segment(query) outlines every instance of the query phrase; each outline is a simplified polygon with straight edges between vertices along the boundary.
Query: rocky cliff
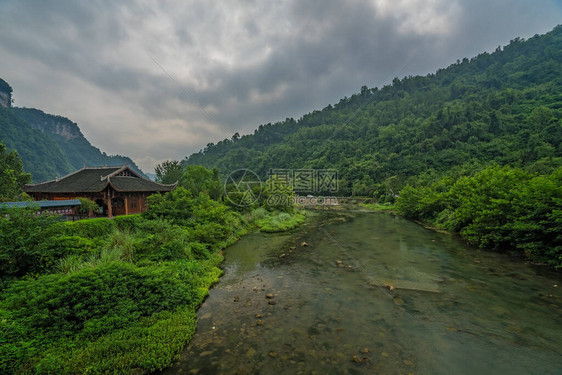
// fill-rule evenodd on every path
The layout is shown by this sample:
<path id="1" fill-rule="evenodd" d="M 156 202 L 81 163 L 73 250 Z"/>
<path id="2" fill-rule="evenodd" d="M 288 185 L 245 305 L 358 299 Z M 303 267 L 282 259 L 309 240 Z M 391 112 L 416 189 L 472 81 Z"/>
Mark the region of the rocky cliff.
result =
<path id="1" fill-rule="evenodd" d="M 4 80 L 0 79 L 0 106 L 5 107 L 11 107 L 12 97 L 11 99 L 12 90 L 11 86 L 6 82 Z"/>
<path id="2" fill-rule="evenodd" d="M 108 155 L 92 145 L 83 135 L 78 125 L 65 117 L 48 114 L 38 109 L 11 107 L 11 100 L 12 88 L 4 81 L 0 79 L 0 139 L 8 148 L 18 151 L 24 165 L 25 171 L 31 173 L 34 182 L 39 182 L 62 176 L 81 168 L 85 165 L 89 166 L 116 165 L 128 165 L 144 176 L 142 172 L 129 157 L 118 155 Z"/>
<path id="3" fill-rule="evenodd" d="M 14 108 L 17 114 L 26 121 L 33 129 L 37 129 L 44 132 L 57 135 L 66 140 L 72 140 L 80 137 L 84 137 L 77 124 L 65 117 L 47 114 L 40 110 L 32 108 Z"/>

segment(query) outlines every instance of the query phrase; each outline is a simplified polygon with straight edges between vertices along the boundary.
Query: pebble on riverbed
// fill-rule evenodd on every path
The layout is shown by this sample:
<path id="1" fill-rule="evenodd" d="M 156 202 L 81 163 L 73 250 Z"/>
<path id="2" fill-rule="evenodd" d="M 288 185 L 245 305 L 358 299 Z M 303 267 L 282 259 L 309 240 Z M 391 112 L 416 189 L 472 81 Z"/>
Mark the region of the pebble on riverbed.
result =
<path id="1" fill-rule="evenodd" d="M 367 357 L 361 357 L 357 355 L 354 355 L 351 359 L 352 362 L 359 364 L 369 364 L 370 362 L 369 358 Z"/>
<path id="2" fill-rule="evenodd" d="M 276 296 L 274 294 L 270 293 L 269 293 L 264 296 L 268 299 L 272 299 Z"/>
<path id="3" fill-rule="evenodd" d="M 306 247 L 310 245 L 306 242 L 302 242 L 301 245 L 301 247 Z"/>

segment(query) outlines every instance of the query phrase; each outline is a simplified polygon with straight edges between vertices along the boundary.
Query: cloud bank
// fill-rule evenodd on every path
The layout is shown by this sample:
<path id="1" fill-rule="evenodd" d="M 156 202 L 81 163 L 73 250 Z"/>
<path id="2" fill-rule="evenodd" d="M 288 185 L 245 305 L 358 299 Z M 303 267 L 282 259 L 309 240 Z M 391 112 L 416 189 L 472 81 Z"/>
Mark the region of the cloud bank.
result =
<path id="1" fill-rule="evenodd" d="M 562 19 L 561 2 L 546 0 L 368 0 L 303 0 L 162 1 L 139 0 L 119 2 L 105 0 L 87 1 L 24 1 L 8 0 L 0 3 L 0 76 L 13 86 L 16 106 L 34 107 L 68 117 L 77 123 L 92 144 L 111 154 L 116 153 L 132 157 L 144 171 L 151 172 L 155 164 L 167 159 L 181 159 L 210 143 L 229 137 L 235 132 L 250 133 L 260 124 L 295 117 L 323 107 L 355 92 L 363 85 L 371 87 L 387 84 L 395 77 L 430 73 L 459 59 L 490 51 L 516 37 L 527 37 L 549 31 Z"/>

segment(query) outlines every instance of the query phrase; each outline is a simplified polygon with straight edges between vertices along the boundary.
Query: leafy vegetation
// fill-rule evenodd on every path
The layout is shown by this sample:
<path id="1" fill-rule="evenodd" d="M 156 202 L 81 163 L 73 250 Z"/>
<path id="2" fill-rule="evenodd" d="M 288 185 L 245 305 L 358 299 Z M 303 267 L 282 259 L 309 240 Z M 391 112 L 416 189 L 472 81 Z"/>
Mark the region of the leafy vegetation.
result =
<path id="1" fill-rule="evenodd" d="M 281 232 L 290 230 L 297 227 L 302 224 L 305 220 L 305 215 L 302 213 L 297 213 L 292 215 L 286 212 L 275 212 L 273 213 L 266 211 L 262 218 L 256 220 L 255 224 L 261 231 L 266 232 Z"/>
<path id="2" fill-rule="evenodd" d="M 0 212 L 0 358 L 0 373 L 68 374 L 147 373 L 159 370 L 168 365 L 191 338 L 196 328 L 195 311 L 207 294 L 210 286 L 218 281 L 221 271 L 218 267 L 222 261 L 221 250 L 251 228 L 260 228 L 265 231 L 277 231 L 291 229 L 303 221 L 304 217 L 261 207 L 240 214 L 211 196 L 217 181 L 217 173 L 200 167 L 186 169 L 183 180 L 192 190 L 180 187 L 164 195 L 154 195 L 148 198 L 149 210 L 139 215 L 122 216 L 111 219 L 100 218 L 61 223 L 57 216 L 39 215 L 32 209 L 13 209 Z"/>
<path id="3" fill-rule="evenodd" d="M 181 179 L 184 172 L 184 169 L 179 161 L 173 160 L 168 160 L 164 162 L 155 166 L 156 181 L 163 184 L 172 184 L 177 182 Z"/>
<path id="4" fill-rule="evenodd" d="M 378 197 L 397 194 L 406 185 L 440 178 L 451 169 L 471 173 L 494 163 L 523 168 L 532 172 L 549 173 L 562 164 L 562 26 L 545 35 L 533 37 L 526 41 L 518 38 L 493 53 L 483 53 L 472 59 L 464 59 L 433 74 L 393 80 L 392 84 L 381 88 L 362 88 L 360 92 L 342 100 L 337 104 L 305 115 L 298 120 L 288 119 L 279 123 L 262 125 L 252 134 L 208 144 L 203 150 L 186 158 L 183 164 L 215 167 L 225 174 L 240 168 L 249 168 L 264 178 L 271 168 L 336 168 L 341 178 L 338 194 Z"/>
<path id="5" fill-rule="evenodd" d="M 543 262 L 558 268 L 562 267 L 562 167 L 547 176 L 527 172 L 519 168 L 503 167 L 496 166 L 487 168 L 473 175 L 454 178 L 448 177 L 424 186 L 405 186 L 395 204 L 398 212 L 407 217 L 423 220 L 445 229 L 458 232 L 470 243 L 480 247 L 517 253 L 538 262 Z"/>
<path id="6" fill-rule="evenodd" d="M 25 184 L 30 182 L 31 176 L 23 171 L 23 166 L 19 155 L 14 151 L 8 152 L 4 144 L 0 142 L 0 202 L 5 201 L 11 201 L 16 200 L 22 193 L 21 189 Z"/>
<path id="7" fill-rule="evenodd" d="M 197 164 L 217 168 L 224 173 L 241 168 L 249 168 L 264 177 L 271 168 L 302 169 L 337 169 L 340 177 L 338 194 L 344 196 L 365 196 L 377 199 L 376 209 L 392 208 L 397 196 L 396 208 L 401 214 L 461 233 L 471 243 L 486 248 L 516 252 L 557 267 L 562 266 L 560 255 L 560 171 L 562 161 L 562 26 L 557 26 L 551 32 L 525 40 L 517 38 L 492 53 L 483 53 L 471 59 L 466 58 L 426 76 L 395 78 L 391 84 L 380 88 L 362 87 L 360 92 L 318 111 L 307 114 L 297 120 L 289 119 L 273 124 L 260 125 L 252 135 L 237 136 L 212 144 L 182 161 L 186 165 Z"/>

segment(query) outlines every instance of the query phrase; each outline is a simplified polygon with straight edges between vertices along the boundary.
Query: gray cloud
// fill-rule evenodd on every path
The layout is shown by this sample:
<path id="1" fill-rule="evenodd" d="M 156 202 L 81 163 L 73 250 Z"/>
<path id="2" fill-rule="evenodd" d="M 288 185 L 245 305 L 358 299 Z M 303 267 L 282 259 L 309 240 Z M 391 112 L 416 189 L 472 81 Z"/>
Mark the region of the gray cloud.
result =
<path id="1" fill-rule="evenodd" d="M 299 116 L 357 92 L 362 85 L 379 86 L 389 83 L 393 78 L 413 74 L 426 74 L 464 57 L 471 57 L 485 50 L 490 51 L 516 37 L 528 37 L 551 30 L 561 18 L 561 6 L 554 0 L 352 0 L 268 1 L 238 0 L 229 2 L 136 0 L 125 3 L 106 1 L 11 1 L 0 2 L 0 75 L 14 87 L 17 105 L 41 108 L 48 112 L 66 116 L 77 122 L 90 141 L 106 152 L 129 155 L 149 172 L 154 164 L 170 158 L 180 159 L 213 141 L 228 137 L 234 132 L 249 133 L 260 124 Z"/>

